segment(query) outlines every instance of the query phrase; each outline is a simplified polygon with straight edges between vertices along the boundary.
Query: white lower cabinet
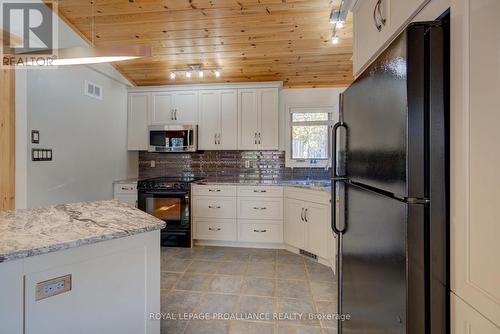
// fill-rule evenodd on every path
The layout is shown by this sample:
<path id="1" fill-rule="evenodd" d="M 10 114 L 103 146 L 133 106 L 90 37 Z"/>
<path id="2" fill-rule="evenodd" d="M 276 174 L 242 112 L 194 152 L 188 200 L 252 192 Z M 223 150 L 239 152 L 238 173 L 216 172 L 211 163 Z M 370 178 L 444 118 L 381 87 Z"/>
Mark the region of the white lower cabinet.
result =
<path id="1" fill-rule="evenodd" d="M 237 225 L 236 220 L 232 219 L 198 219 L 194 221 L 195 230 L 194 235 L 195 239 L 214 240 L 232 241 L 237 240 Z"/>
<path id="2" fill-rule="evenodd" d="M 285 212 L 284 235 L 285 243 L 297 248 L 301 249 L 305 249 L 305 226 L 303 218 L 303 214 L 304 210 L 303 201 L 292 199 L 286 198 L 285 201 L 284 212 Z"/>
<path id="3" fill-rule="evenodd" d="M 284 210 L 285 214 L 284 231 L 284 239 L 285 243 L 292 246 L 314 254 L 325 259 L 330 259 L 332 251 L 331 242 L 333 237 L 330 228 L 330 215 L 329 194 L 324 192 L 320 193 L 312 190 L 300 190 L 294 188 L 289 190 L 285 189 L 285 201 Z M 311 202 L 312 198 L 319 202 Z"/>
<path id="4" fill-rule="evenodd" d="M 328 246 L 329 238 L 332 234 L 329 228 L 330 222 L 330 206 L 327 205 L 308 202 L 306 206 L 304 216 L 306 223 L 306 232 L 305 234 L 306 240 L 305 244 L 306 250 L 322 258 L 328 258 L 329 254 L 329 250 Z"/>
<path id="5" fill-rule="evenodd" d="M 283 198 L 269 198 L 265 197 L 261 198 L 255 197 L 238 197 L 238 219 L 251 219 L 274 220 L 283 220 Z"/>
<path id="6" fill-rule="evenodd" d="M 200 197 L 194 196 L 193 203 L 193 214 L 195 218 L 217 218 L 236 219 L 236 198 L 226 197 Z"/>
<path id="7" fill-rule="evenodd" d="M 192 189 L 193 197 L 192 205 L 193 211 L 194 238 L 202 240 L 237 241 L 259 243 L 272 243 L 279 244 L 283 243 L 283 188 L 278 186 L 248 186 L 201 184 L 194 184 Z"/>
<path id="8" fill-rule="evenodd" d="M 500 328 L 496 326 L 482 315 L 454 294 L 452 292 L 451 297 L 451 334 L 500 334 Z"/>
<path id="9" fill-rule="evenodd" d="M 272 221 L 265 223 L 259 220 L 239 220 L 239 240 L 247 242 L 255 242 L 278 243 L 283 243 L 283 225 L 281 220 L 277 221 Z"/>
<path id="10" fill-rule="evenodd" d="M 192 205 L 193 209 L 194 238 L 201 240 L 224 241 L 236 241 L 253 243 L 284 244 L 313 253 L 320 258 L 330 261 L 333 257 L 333 238 L 330 228 L 330 194 L 322 191 L 276 186 L 250 186 L 202 184 L 194 184 L 192 189 L 193 197 Z"/>

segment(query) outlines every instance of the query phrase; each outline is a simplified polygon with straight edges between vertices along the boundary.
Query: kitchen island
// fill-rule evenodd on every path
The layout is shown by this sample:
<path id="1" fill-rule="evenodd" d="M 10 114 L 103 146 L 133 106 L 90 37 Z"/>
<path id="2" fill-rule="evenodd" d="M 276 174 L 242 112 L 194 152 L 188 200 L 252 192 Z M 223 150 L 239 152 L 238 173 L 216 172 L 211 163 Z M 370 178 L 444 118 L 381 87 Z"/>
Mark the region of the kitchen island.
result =
<path id="1" fill-rule="evenodd" d="M 100 201 L 60 205 L 37 209 L 6 211 L 0 213 L 0 315 L 1 333 L 52 334 L 75 332 L 88 333 L 159 333 L 159 322 L 150 320 L 149 314 L 160 311 L 160 261 L 159 230 L 165 226 L 164 222 L 130 206 L 116 201 Z"/>

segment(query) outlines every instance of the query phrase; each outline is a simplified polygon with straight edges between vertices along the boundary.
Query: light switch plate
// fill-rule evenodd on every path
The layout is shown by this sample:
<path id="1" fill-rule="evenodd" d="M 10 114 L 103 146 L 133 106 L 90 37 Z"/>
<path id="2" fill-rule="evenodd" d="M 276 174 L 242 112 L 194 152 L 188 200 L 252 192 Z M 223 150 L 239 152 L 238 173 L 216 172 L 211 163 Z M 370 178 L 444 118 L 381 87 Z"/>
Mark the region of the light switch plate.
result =
<path id="1" fill-rule="evenodd" d="M 72 280 L 72 274 L 67 275 L 40 282 L 36 284 L 36 301 L 37 301 L 58 295 L 67 292 L 71 290 Z"/>

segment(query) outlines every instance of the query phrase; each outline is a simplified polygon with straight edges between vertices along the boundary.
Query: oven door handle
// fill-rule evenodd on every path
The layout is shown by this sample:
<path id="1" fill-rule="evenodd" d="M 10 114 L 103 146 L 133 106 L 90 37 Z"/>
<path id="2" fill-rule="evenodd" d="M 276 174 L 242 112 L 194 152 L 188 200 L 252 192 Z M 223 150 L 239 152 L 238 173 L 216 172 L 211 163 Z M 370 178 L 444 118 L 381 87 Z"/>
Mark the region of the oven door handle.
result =
<path id="1" fill-rule="evenodd" d="M 139 195 L 163 195 L 161 196 L 167 195 L 176 196 L 181 195 L 179 196 L 184 196 L 188 194 L 188 192 L 172 192 L 168 191 L 164 192 L 157 191 L 159 192 L 151 192 L 147 191 L 149 192 L 139 192 Z"/>

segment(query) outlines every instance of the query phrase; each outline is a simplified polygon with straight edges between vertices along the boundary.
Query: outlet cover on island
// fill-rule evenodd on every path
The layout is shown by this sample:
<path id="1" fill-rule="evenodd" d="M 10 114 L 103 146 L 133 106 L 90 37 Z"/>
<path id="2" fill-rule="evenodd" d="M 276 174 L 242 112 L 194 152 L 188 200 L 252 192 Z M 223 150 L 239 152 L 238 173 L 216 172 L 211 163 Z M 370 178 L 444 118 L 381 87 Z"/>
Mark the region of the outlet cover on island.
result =
<path id="1" fill-rule="evenodd" d="M 250 161 L 249 160 L 245 160 L 245 168 L 250 168 Z"/>
<path id="2" fill-rule="evenodd" d="M 155 160 L 151 160 L 150 162 L 150 166 L 151 168 L 155 168 L 156 167 L 156 163 Z"/>

